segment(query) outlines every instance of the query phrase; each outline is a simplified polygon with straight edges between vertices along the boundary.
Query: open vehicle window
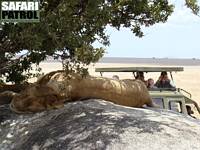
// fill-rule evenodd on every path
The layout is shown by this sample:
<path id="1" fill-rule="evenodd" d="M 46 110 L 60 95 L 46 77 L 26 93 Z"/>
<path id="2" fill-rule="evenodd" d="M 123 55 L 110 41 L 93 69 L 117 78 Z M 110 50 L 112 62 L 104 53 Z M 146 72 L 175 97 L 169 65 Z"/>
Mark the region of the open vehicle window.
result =
<path id="1" fill-rule="evenodd" d="M 182 106 L 181 108 L 182 105 L 180 101 L 170 101 L 169 104 L 169 109 L 177 112 L 182 112 L 182 108 L 181 110 Z"/>
<path id="2" fill-rule="evenodd" d="M 154 103 L 160 106 L 160 108 L 164 108 L 164 103 L 162 98 L 154 98 L 152 99 Z"/>

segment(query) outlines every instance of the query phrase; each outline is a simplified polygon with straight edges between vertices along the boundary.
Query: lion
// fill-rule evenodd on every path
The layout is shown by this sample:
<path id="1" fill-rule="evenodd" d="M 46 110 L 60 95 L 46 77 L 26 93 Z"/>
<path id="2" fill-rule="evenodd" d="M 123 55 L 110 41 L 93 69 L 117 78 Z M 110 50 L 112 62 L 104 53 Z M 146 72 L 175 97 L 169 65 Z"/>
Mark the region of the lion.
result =
<path id="1" fill-rule="evenodd" d="M 65 102 L 75 101 L 88 99 L 92 98 L 101 99 L 112 102 L 116 104 L 133 107 L 142 107 L 145 105 L 152 107 L 155 106 L 152 101 L 146 86 L 142 81 L 138 80 L 116 80 L 108 78 L 102 77 L 95 77 L 88 75 L 83 77 L 79 74 L 74 73 L 66 75 L 63 71 L 55 71 L 47 74 L 40 79 L 34 84 L 27 88 L 12 99 L 10 106 L 13 111 L 19 113 L 37 112 L 49 109 L 59 108 L 63 106 Z"/>
<path id="2" fill-rule="evenodd" d="M 27 88 L 17 95 L 13 97 L 13 98 L 10 105 L 11 110 L 12 110 L 17 113 L 29 113 L 42 111 L 48 109 L 59 108 L 63 106 L 64 105 L 64 101 L 63 99 L 57 91 L 48 86 L 44 85 L 35 84 Z"/>

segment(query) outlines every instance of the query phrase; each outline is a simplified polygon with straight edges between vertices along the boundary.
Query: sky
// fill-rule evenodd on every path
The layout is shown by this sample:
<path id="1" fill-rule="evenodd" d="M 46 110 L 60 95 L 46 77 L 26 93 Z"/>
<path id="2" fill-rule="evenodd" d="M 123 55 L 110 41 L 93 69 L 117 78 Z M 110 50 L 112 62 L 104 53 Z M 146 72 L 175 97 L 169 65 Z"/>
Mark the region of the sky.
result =
<path id="1" fill-rule="evenodd" d="M 124 28 L 119 31 L 110 27 L 107 28 L 107 33 L 110 37 L 110 46 L 105 48 L 107 52 L 105 56 L 108 57 L 127 57 L 150 58 L 154 57 L 157 58 L 200 58 L 200 17 L 196 16 L 192 14 L 191 10 L 185 7 L 184 2 L 186 0 L 170 0 L 171 3 L 175 4 L 175 10 L 173 14 L 168 19 L 167 23 L 163 23 L 157 24 L 151 27 L 145 28 L 143 29 L 145 37 L 141 38 L 136 37 L 129 29 Z M 200 0 L 198 0 L 199 5 L 200 4 Z"/>

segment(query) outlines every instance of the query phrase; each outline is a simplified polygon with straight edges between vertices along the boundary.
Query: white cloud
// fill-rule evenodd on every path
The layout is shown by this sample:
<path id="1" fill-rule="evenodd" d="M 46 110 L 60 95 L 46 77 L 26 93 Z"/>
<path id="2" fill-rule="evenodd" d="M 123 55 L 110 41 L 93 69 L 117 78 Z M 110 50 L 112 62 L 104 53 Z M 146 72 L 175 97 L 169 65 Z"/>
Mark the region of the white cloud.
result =
<path id="1" fill-rule="evenodd" d="M 171 17 L 170 15 L 168 22 L 174 24 L 179 24 L 184 25 L 200 23 L 200 17 L 195 15 L 190 11 L 192 10 L 190 10 L 185 7 L 181 8 L 180 8 L 176 10 L 175 11 L 172 15 Z"/>
<path id="2" fill-rule="evenodd" d="M 171 3 L 175 5 L 175 9 L 172 15 L 170 16 L 169 17 L 167 22 L 163 24 L 163 23 L 158 24 L 157 26 L 162 27 L 166 27 L 183 28 L 192 27 L 194 25 L 200 24 L 200 17 L 193 14 L 190 9 L 185 6 L 185 1 L 183 0 L 182 1 L 178 0 L 179 1 L 175 0 L 170 0 L 170 4 Z"/>

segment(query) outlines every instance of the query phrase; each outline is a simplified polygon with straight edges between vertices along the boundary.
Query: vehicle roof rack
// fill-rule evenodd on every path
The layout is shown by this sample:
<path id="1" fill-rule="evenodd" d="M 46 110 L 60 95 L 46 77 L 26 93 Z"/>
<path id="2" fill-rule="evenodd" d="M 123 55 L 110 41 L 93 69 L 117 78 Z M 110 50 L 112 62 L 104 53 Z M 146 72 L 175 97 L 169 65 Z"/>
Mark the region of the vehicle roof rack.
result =
<path id="1" fill-rule="evenodd" d="M 111 68 L 95 68 L 95 71 L 98 72 L 164 72 L 162 71 L 171 72 L 177 72 L 184 71 L 183 67 L 115 67 Z"/>

